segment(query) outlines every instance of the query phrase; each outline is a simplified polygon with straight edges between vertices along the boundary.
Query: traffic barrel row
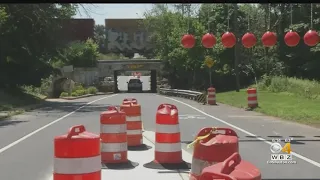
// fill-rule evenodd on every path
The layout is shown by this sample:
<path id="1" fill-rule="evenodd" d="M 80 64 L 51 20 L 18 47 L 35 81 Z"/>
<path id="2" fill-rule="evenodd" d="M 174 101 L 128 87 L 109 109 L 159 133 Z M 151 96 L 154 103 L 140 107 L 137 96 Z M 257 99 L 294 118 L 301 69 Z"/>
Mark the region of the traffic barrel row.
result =
<path id="1" fill-rule="evenodd" d="M 192 164 L 184 161 L 182 157 L 181 138 L 180 132 L 178 111 L 177 107 L 171 104 L 162 104 L 157 108 L 156 117 L 155 148 L 154 158 L 151 162 L 144 164 L 144 167 L 155 169 L 190 169 L 190 180 L 211 180 L 212 177 L 232 180 L 241 179 L 239 173 L 245 172 L 247 180 L 261 180 L 261 173 L 255 166 L 246 161 L 242 161 L 239 152 L 238 136 L 234 130 L 227 128 L 213 128 L 209 127 L 201 129 L 196 139 L 189 147 L 194 146 Z M 66 135 L 56 137 L 54 141 L 54 180 L 66 180 L 80 178 L 84 180 L 101 180 L 101 163 L 106 164 L 111 164 L 116 166 L 130 164 L 130 160 L 128 160 L 128 136 L 127 119 L 128 115 L 115 107 L 109 107 L 106 111 L 101 113 L 100 118 L 100 136 L 86 131 L 84 126 L 82 125 L 72 127 Z M 122 104 L 131 107 L 138 104 L 136 100 L 131 100 L 125 99 Z M 126 104 L 125 101 L 131 102 Z"/>
<path id="2" fill-rule="evenodd" d="M 258 107 L 257 91 L 256 88 L 248 88 L 247 91 L 247 95 L 248 109 L 253 109 Z M 211 87 L 207 89 L 207 104 L 210 105 L 216 105 L 216 89 L 212 87 Z"/>

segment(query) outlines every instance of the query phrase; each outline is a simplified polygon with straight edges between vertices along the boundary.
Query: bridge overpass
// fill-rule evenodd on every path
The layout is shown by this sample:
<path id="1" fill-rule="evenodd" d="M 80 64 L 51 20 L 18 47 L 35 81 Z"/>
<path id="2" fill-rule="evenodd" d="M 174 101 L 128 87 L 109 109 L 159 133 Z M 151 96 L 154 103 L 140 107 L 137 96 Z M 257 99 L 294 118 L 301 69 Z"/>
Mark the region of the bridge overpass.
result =
<path id="1" fill-rule="evenodd" d="M 68 79 L 72 79 L 76 82 L 81 83 L 86 85 L 90 85 L 98 81 L 103 78 L 113 76 L 115 80 L 114 85 L 114 93 L 120 92 L 117 85 L 117 77 L 121 72 L 130 71 L 150 71 L 151 77 L 151 81 L 150 85 L 151 92 L 155 93 L 157 84 L 156 82 L 157 74 L 163 67 L 163 62 L 159 59 L 116 59 L 114 60 L 98 60 L 96 67 L 86 68 L 78 68 L 71 66 L 66 66 L 61 68 L 62 76 L 57 77 L 54 81 L 51 89 L 49 94 L 53 97 L 58 97 L 64 89 L 63 88 Z"/>
<path id="2" fill-rule="evenodd" d="M 71 101 L 55 100 L 48 101 L 43 107 L 21 115 L 13 116 L 10 121 L 0 121 L 0 175 L 3 180 L 52 180 L 53 162 L 53 137 L 63 134 L 72 126 L 82 124 L 91 132 L 99 134 L 100 129 L 99 120 L 101 112 L 106 110 L 108 106 L 121 104 L 123 99 L 129 97 L 135 97 L 142 108 L 141 117 L 144 129 L 144 143 L 149 145 L 151 149 L 140 151 L 129 151 L 129 159 L 138 163 L 138 166 L 130 170 L 103 170 L 103 180 L 107 177 L 126 180 L 135 178 L 140 179 L 175 179 L 187 180 L 188 170 L 180 172 L 169 170 L 158 171 L 145 168 L 142 164 L 152 161 L 154 157 L 154 134 L 156 130 L 155 119 L 157 107 L 164 102 L 176 105 L 179 111 L 182 150 L 184 160 L 190 162 L 192 157 L 193 149 L 188 149 L 187 144 L 193 141 L 199 130 L 204 127 L 225 127 L 234 129 L 238 133 L 242 159 L 249 161 L 260 169 L 263 179 L 319 179 L 320 175 L 319 137 L 320 133 L 319 129 L 284 121 L 254 112 L 250 112 L 220 104 L 213 106 L 203 105 L 191 100 L 154 94 L 130 94 L 123 93 L 109 95 L 90 97 Z M 291 143 L 291 147 L 294 152 L 293 158 L 298 164 L 266 164 L 270 159 L 270 141 L 275 138 L 283 139 L 287 137 L 295 138 Z"/>

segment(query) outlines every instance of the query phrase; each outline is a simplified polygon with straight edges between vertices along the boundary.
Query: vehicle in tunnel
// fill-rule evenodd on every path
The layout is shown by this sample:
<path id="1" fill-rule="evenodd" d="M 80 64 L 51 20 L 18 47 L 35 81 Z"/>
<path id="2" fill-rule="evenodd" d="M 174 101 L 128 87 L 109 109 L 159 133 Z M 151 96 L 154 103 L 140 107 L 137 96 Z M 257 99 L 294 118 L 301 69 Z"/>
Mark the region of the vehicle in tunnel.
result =
<path id="1" fill-rule="evenodd" d="M 143 88 L 142 84 L 143 82 L 138 78 L 132 78 L 127 82 L 128 84 L 128 92 L 143 92 Z"/>

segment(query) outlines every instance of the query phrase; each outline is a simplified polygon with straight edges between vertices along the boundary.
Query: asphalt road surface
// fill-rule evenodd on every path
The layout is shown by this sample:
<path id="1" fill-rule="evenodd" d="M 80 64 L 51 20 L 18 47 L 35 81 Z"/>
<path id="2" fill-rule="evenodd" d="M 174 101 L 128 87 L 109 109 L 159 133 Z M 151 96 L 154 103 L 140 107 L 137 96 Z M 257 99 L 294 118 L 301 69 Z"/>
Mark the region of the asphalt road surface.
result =
<path id="1" fill-rule="evenodd" d="M 127 83 L 132 76 L 118 76 L 118 87 L 119 91 L 126 91 L 128 90 L 127 85 Z M 140 76 L 140 80 L 142 81 L 142 85 L 143 91 L 149 91 L 150 89 L 150 76 Z"/>
<path id="2" fill-rule="evenodd" d="M 155 116 L 157 107 L 163 103 L 168 103 L 176 105 L 179 109 L 182 140 L 182 148 L 191 153 L 193 149 L 187 149 L 187 144 L 192 141 L 199 130 L 204 127 L 210 127 L 215 126 L 232 128 L 238 133 L 240 144 L 240 153 L 243 160 L 249 161 L 258 167 L 261 171 L 264 179 L 277 179 L 281 178 L 292 179 L 305 178 L 320 179 L 320 157 L 319 153 L 320 145 L 320 130 L 302 125 L 287 122 L 253 112 L 247 112 L 243 110 L 223 105 L 215 106 L 202 105 L 190 100 L 178 98 L 171 98 L 147 93 L 143 94 L 137 93 L 130 94 L 125 93 L 113 95 L 103 96 L 98 96 L 63 102 L 47 102 L 44 107 L 24 114 L 12 117 L 10 121 L 4 121 L 0 122 L 0 180 L 45 180 L 48 176 L 52 174 L 53 158 L 53 140 L 55 136 L 65 134 L 70 127 L 76 125 L 83 124 L 89 132 L 99 133 L 99 114 L 111 105 L 119 105 L 124 98 L 135 97 L 142 106 L 142 120 L 144 125 L 144 129 L 151 131 L 155 131 Z M 292 137 L 291 147 L 294 152 L 293 157 L 297 164 L 267 164 L 271 154 L 269 141 L 273 138 L 278 138 L 282 139 Z"/>

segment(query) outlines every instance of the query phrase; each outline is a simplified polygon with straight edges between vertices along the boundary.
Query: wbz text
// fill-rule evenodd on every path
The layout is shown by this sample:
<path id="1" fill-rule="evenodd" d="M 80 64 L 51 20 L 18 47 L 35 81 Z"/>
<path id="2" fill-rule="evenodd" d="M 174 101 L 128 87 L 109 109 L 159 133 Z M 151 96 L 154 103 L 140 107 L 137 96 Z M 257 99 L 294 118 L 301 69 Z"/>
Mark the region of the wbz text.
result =
<path id="1" fill-rule="evenodd" d="M 270 164 L 296 164 L 296 161 L 293 161 L 292 158 L 292 154 L 271 154 L 271 158 L 270 158 L 271 160 L 266 163 Z"/>

